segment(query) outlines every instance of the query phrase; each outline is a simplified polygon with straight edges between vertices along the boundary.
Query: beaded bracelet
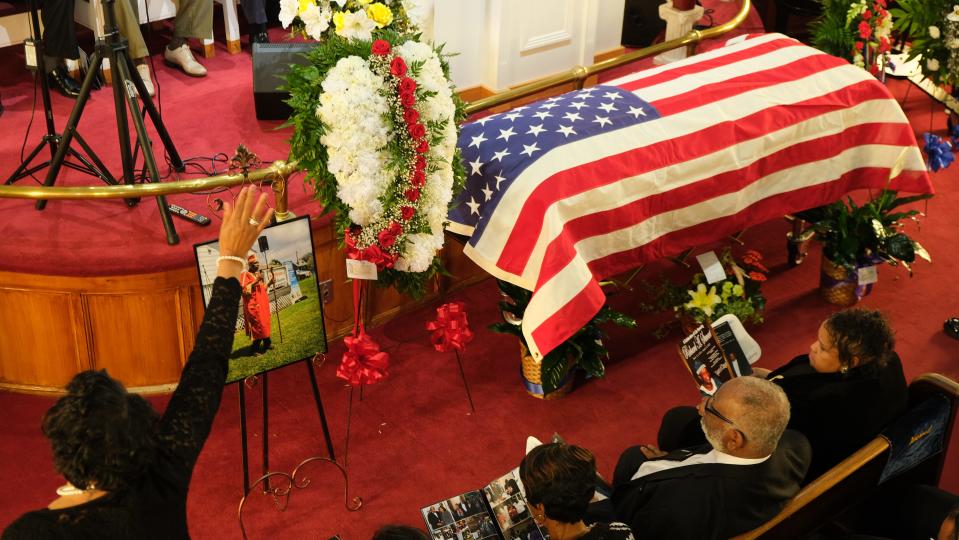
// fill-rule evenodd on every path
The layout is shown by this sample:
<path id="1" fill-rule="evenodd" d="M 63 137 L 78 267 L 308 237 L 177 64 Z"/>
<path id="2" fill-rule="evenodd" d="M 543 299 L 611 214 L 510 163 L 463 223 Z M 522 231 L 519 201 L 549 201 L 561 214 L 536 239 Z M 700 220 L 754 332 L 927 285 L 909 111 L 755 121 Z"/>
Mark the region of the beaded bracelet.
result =
<path id="1" fill-rule="evenodd" d="M 236 256 L 219 256 L 217 259 L 217 265 L 223 260 L 234 261 L 244 266 L 245 261 L 242 257 Z"/>

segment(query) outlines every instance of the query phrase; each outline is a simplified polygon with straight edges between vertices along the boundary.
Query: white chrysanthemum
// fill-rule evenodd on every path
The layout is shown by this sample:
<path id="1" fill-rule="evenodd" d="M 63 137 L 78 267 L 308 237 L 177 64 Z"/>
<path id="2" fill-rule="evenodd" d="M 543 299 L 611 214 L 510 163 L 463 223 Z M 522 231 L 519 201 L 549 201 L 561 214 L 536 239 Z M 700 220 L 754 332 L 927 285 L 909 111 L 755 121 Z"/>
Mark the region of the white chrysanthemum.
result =
<path id="1" fill-rule="evenodd" d="M 350 207 L 350 219 L 356 224 L 364 226 L 376 220 L 384 210 L 379 199 L 392 179 L 392 174 L 386 169 L 389 157 L 385 149 L 391 133 L 382 118 L 389 112 L 389 103 L 378 91 L 385 82 L 370 70 L 368 62 L 360 57 L 352 56 L 341 59 L 329 72 L 323 83 L 317 115 L 327 128 L 321 140 L 328 152 L 327 168 L 337 180 L 337 197 Z"/>
<path id="2" fill-rule="evenodd" d="M 280 0 L 280 6 L 279 19 L 284 29 L 289 27 L 298 14 L 299 3 L 298 0 Z"/>
<path id="3" fill-rule="evenodd" d="M 948 47 L 952 49 L 959 49 L 959 38 L 952 38 L 954 39 L 950 39 L 947 43 Z"/>
<path id="4" fill-rule="evenodd" d="M 314 5 L 310 6 L 304 13 L 299 16 L 304 24 L 306 33 L 312 38 L 318 40 L 322 39 L 324 33 L 328 30 L 332 13 L 327 5 L 323 7 Z"/>
<path id="5" fill-rule="evenodd" d="M 928 33 L 931 39 L 939 39 L 941 34 L 940 29 L 936 26 L 929 26 L 928 29 Z"/>
<path id="6" fill-rule="evenodd" d="M 369 18 L 365 11 L 361 9 L 355 12 L 344 12 L 343 16 L 342 27 L 338 27 L 336 31 L 338 35 L 348 39 L 361 40 L 370 40 L 372 36 L 372 32 L 376 27 L 376 22 Z"/>
<path id="7" fill-rule="evenodd" d="M 940 68 L 940 62 L 935 58 L 929 58 L 926 63 L 926 66 L 929 71 L 938 71 Z"/>
<path id="8" fill-rule="evenodd" d="M 436 235 L 418 233 L 406 236 L 407 240 L 403 254 L 397 260 L 395 266 L 397 270 L 416 273 L 426 271 L 432 262 L 436 252 L 442 248 L 442 237 L 437 241 Z"/>

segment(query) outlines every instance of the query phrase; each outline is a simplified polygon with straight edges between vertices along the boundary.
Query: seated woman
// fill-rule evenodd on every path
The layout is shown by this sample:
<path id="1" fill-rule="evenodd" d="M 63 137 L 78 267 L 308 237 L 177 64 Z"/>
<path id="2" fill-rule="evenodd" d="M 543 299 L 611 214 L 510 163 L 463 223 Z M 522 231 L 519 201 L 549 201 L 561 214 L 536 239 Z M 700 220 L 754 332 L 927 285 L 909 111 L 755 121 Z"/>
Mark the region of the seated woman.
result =
<path id="1" fill-rule="evenodd" d="M 127 392 L 122 384 L 101 371 L 88 371 L 77 374 L 67 386 L 67 391 L 45 415 L 41 429 L 51 442 L 55 467 L 80 492 L 59 497 L 43 509 L 29 512 L 14 521 L 3 533 L 3 540 L 34 539 L 38 538 L 159 539 L 190 538 L 186 521 L 186 499 L 192 471 L 210 430 L 221 399 L 240 301 L 239 277 L 247 252 L 271 218 L 272 209 L 265 210 L 265 193 L 254 204 L 252 188 L 241 190 L 234 207 L 227 203 L 219 235 L 220 253 L 212 295 L 192 352 L 162 417 L 143 398 Z"/>
<path id="2" fill-rule="evenodd" d="M 580 539 L 585 540 L 633 540 L 631 529 L 623 523 L 595 523 L 587 526 L 583 519 L 595 491 L 597 476 L 594 456 L 588 450 L 563 443 L 551 443 L 537 446 L 528 453 L 520 464 L 520 478 L 526 490 L 526 498 L 534 519 L 539 526 L 545 528 L 551 539 L 556 540 Z"/>
<path id="3" fill-rule="evenodd" d="M 788 396 L 791 407 L 791 416 L 788 428 L 801 432 L 808 438 L 813 450 L 812 463 L 806 477 L 807 482 L 816 478 L 863 446 L 906 409 L 907 387 L 899 357 L 894 351 L 894 336 L 888 322 L 880 312 L 855 308 L 831 314 L 819 327 L 816 341 L 811 344 L 809 353 L 798 356 L 773 372 L 755 367 L 754 375 L 764 377 L 780 385 Z M 666 451 L 702 443 L 703 436 L 698 424 L 700 419 L 695 407 L 679 407 L 669 411 L 664 417 L 659 434 L 659 447 Z"/>

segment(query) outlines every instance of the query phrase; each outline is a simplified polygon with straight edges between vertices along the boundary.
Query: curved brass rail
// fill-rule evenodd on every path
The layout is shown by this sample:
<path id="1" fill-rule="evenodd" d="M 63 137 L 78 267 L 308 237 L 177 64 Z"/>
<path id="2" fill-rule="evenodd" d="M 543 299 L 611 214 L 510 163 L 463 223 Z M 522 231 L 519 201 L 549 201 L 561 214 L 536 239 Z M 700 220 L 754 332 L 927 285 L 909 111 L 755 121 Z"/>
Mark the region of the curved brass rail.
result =
<path id="1" fill-rule="evenodd" d="M 42 200 L 135 198 L 206 191 L 217 188 L 234 186 L 249 182 L 271 182 L 277 179 L 283 179 L 299 169 L 296 162 L 275 161 L 270 167 L 251 171 L 245 179 L 242 175 L 221 175 L 205 178 L 148 184 L 79 187 L 33 186 L 0 185 L 0 198 L 10 198 Z M 640 49 L 627 54 L 585 67 L 579 66 L 566 72 L 555 75 L 469 103 L 465 109 L 471 114 L 513 101 L 559 85 L 575 81 L 580 88 L 588 77 L 631 62 L 681 47 L 693 45 L 703 40 L 721 35 L 739 26 L 748 16 L 751 6 L 751 0 L 742 0 L 741 9 L 730 21 L 702 31 L 694 30 L 682 37 Z M 293 216 L 287 212 L 285 182 L 273 184 L 276 195 L 276 213 L 279 220 Z"/>

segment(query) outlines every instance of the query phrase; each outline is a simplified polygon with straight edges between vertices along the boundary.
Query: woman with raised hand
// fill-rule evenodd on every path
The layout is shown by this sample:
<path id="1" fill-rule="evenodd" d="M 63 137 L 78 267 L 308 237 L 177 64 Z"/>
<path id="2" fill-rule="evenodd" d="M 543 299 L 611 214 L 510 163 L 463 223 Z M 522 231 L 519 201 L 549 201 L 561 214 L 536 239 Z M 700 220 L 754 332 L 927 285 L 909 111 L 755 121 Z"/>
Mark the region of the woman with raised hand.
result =
<path id="1" fill-rule="evenodd" d="M 238 278 L 245 266 L 247 253 L 273 215 L 266 207 L 266 194 L 255 197 L 255 187 L 242 188 L 233 205 L 226 203 L 219 238 L 220 255 L 212 294 L 193 350 L 164 413 L 160 415 L 141 396 L 129 393 L 103 370 L 78 373 L 67 386 L 66 393 L 44 414 L 42 433 L 50 440 L 56 469 L 76 488 L 51 502 L 46 508 L 26 513 L 4 530 L 3 539 L 86 538 L 109 539 L 170 539 L 189 538 L 186 517 L 187 494 L 193 468 L 210 430 L 221 400 L 235 328 L 241 291 Z"/>

